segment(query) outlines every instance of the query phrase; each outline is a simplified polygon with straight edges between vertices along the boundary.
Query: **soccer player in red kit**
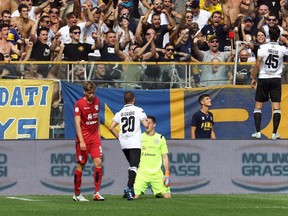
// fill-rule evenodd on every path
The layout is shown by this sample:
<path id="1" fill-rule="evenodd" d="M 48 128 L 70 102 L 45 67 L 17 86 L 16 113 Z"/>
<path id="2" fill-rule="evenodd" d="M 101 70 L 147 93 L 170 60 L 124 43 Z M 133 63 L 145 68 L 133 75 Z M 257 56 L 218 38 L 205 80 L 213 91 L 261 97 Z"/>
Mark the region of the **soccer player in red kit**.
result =
<path id="1" fill-rule="evenodd" d="M 95 192 L 92 200 L 99 201 L 104 201 L 104 197 L 101 196 L 99 192 L 100 186 L 102 179 L 102 154 L 100 132 L 100 102 L 98 98 L 94 96 L 96 88 L 95 84 L 90 81 L 83 83 L 84 91 L 84 96 L 75 103 L 74 108 L 74 116 L 76 131 L 76 148 L 77 166 L 75 170 L 74 177 L 74 189 L 75 193 L 73 196 L 73 201 L 90 201 L 83 197 L 80 192 L 82 177 L 82 170 L 83 170 L 88 158 L 89 153 L 94 161 L 94 180 Z"/>

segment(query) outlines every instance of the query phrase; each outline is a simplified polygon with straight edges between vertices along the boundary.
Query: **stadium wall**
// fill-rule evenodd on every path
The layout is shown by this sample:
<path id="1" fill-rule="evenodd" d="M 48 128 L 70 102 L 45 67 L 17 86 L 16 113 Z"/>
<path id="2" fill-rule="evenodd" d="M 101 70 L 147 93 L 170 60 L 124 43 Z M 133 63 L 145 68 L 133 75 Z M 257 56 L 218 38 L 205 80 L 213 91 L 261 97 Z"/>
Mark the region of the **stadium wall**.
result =
<path id="1" fill-rule="evenodd" d="M 288 186 L 288 145 L 287 140 L 280 140 L 274 141 L 266 140 L 167 140 L 169 151 L 172 189 L 172 193 L 193 194 L 270 193 L 286 193 Z M 73 173 L 75 166 L 74 140 L 11 140 L 0 142 L 0 195 L 56 194 L 73 194 Z M 127 180 L 127 170 L 128 166 L 117 140 L 103 140 L 102 144 L 104 153 L 103 164 L 104 173 L 101 190 L 102 194 L 122 194 Z M 90 158 L 83 173 L 82 194 L 93 194 L 93 163 Z"/>

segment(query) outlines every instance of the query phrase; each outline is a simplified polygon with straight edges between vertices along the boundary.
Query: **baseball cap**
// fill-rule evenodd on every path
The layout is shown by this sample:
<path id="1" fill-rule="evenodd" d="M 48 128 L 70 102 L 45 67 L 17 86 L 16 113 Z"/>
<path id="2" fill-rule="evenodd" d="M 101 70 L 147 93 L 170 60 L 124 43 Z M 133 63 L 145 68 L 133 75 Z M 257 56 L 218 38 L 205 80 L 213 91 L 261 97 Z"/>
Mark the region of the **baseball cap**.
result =
<path id="1" fill-rule="evenodd" d="M 248 16 L 245 16 L 243 20 L 244 22 L 249 21 L 247 20 L 253 21 L 253 18 L 252 17 L 247 15 Z"/>
<path id="2" fill-rule="evenodd" d="M 209 42 L 213 40 L 213 39 L 217 39 L 219 42 L 219 38 L 215 35 L 213 35 L 209 38 Z"/>

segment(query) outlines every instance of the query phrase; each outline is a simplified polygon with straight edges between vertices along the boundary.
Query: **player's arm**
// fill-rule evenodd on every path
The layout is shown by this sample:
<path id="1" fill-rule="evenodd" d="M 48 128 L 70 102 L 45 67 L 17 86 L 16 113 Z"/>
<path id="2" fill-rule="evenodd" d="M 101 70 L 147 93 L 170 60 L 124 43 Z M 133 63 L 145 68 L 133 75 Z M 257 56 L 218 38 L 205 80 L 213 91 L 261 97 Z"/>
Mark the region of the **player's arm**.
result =
<path id="1" fill-rule="evenodd" d="M 148 128 L 148 122 L 146 117 L 145 119 L 141 120 L 142 125 L 146 128 Z"/>
<path id="2" fill-rule="evenodd" d="M 258 57 L 256 61 L 255 65 L 253 69 L 252 77 L 251 86 L 252 88 L 256 88 L 256 86 L 257 80 L 256 82 L 257 75 L 260 69 L 260 66 L 262 61 L 262 57 Z"/>
<path id="3" fill-rule="evenodd" d="M 79 139 L 80 143 L 80 148 L 82 151 L 86 151 L 86 145 L 83 138 L 82 134 L 81 123 L 81 117 L 79 116 L 75 116 L 74 118 L 76 130 L 76 133 Z"/>
<path id="4" fill-rule="evenodd" d="M 212 127 L 211 130 L 211 139 L 216 139 L 216 134 L 214 130 L 214 127 Z"/>
<path id="5" fill-rule="evenodd" d="M 169 187 L 170 185 L 170 177 L 169 162 L 169 158 L 167 153 L 166 153 L 162 155 L 163 164 L 165 172 L 165 174 L 163 180 L 164 183 L 166 187 Z"/>
<path id="6" fill-rule="evenodd" d="M 196 126 L 191 126 L 191 139 L 196 139 Z M 212 133 L 211 134 L 212 136 Z"/>
<path id="7" fill-rule="evenodd" d="M 116 127 L 118 124 L 116 122 L 112 121 L 110 125 L 109 129 L 114 136 L 118 139 L 119 139 L 119 133 L 117 133 L 116 128 Z"/>

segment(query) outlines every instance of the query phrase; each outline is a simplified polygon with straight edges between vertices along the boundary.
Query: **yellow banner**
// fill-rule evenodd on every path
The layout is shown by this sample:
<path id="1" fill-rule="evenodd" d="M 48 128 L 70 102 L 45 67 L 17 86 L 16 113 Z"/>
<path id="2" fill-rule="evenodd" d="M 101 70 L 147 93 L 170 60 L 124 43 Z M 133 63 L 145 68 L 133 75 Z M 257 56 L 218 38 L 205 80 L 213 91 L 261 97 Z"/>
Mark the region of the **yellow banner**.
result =
<path id="1" fill-rule="evenodd" d="M 0 139 L 48 139 L 49 137 L 50 116 L 53 87 L 53 80 L 0 80 Z"/>

